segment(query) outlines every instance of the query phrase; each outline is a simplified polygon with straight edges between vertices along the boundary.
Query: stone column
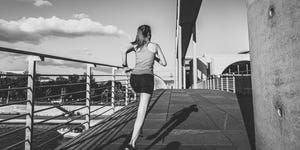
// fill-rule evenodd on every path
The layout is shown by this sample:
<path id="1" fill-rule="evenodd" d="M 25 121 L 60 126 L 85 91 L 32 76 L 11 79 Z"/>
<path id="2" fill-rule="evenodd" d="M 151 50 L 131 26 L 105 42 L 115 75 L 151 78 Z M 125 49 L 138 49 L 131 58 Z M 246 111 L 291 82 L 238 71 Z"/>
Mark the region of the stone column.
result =
<path id="1" fill-rule="evenodd" d="M 257 150 L 300 150 L 300 0 L 247 0 L 247 8 L 249 32 L 250 52 L 253 95 L 255 132 L 256 146 Z"/>

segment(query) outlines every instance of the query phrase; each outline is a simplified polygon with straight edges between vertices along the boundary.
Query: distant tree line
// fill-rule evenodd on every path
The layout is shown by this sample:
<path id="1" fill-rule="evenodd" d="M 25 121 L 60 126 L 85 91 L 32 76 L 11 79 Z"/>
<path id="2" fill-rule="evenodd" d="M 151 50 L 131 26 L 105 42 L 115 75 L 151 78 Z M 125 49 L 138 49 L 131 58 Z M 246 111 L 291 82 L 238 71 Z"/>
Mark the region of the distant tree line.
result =
<path id="1" fill-rule="evenodd" d="M 49 103 L 53 100 L 62 99 L 66 102 L 71 102 L 69 103 L 76 102 L 85 102 L 86 92 L 85 93 L 86 87 L 86 76 L 79 75 L 73 74 L 75 75 L 63 76 L 57 76 L 55 80 L 50 80 L 46 82 L 41 82 L 37 77 L 34 82 L 35 88 L 35 93 L 34 95 L 36 100 L 35 102 L 45 103 Z M 112 82 L 111 80 L 103 82 L 96 82 L 94 77 L 91 74 L 91 91 L 90 93 L 92 97 L 91 99 L 92 103 L 98 103 L 110 101 L 111 95 Z M 27 76 L 23 76 L 13 77 L 8 76 L 4 77 L 2 76 L 0 79 L 0 89 L 4 89 L 22 87 L 27 87 Z M 14 90 L 10 91 L 0 91 L 0 99 L 2 102 L 9 101 L 9 102 L 16 101 L 25 100 L 27 95 L 27 90 Z M 121 82 L 115 81 L 115 96 L 116 100 L 124 98 L 125 94 L 125 86 L 122 86 Z M 74 94 L 67 94 L 69 93 L 74 93 Z M 63 96 L 60 94 L 66 94 Z M 71 85 L 75 83 L 75 85 Z M 55 95 L 55 97 L 51 97 Z M 79 92 L 75 93 L 74 92 Z"/>

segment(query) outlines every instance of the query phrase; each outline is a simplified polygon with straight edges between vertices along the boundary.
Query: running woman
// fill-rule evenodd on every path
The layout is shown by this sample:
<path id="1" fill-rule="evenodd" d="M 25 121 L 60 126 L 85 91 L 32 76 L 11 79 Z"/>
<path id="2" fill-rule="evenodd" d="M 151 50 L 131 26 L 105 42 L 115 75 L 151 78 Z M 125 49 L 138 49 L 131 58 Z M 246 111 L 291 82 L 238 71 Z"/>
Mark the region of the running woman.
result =
<path id="1" fill-rule="evenodd" d="M 140 96 L 139 104 L 138 108 L 137 115 L 134 125 L 130 142 L 126 146 L 125 150 L 136 150 L 136 142 L 139 136 L 142 126 L 144 122 L 147 109 L 149 101 L 153 93 L 154 85 L 154 75 L 153 71 L 154 61 L 157 61 L 160 65 L 165 66 L 167 65 L 164 55 L 159 45 L 159 44 L 150 41 L 151 39 L 151 29 L 149 25 L 142 25 L 138 27 L 135 41 L 131 42 L 131 46 L 127 49 L 122 52 L 122 59 L 123 63 L 122 66 L 125 67 L 126 72 L 131 71 L 130 80 L 130 84 L 136 94 Z M 133 69 L 128 68 L 127 61 L 127 54 L 131 52 L 135 52 L 136 63 Z"/>

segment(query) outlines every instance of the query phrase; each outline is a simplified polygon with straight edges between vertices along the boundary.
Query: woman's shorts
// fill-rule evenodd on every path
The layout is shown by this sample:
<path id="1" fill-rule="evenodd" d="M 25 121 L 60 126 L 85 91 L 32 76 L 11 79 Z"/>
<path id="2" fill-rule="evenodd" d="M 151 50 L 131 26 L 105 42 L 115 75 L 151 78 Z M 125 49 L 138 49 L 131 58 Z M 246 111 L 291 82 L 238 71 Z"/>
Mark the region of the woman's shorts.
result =
<path id="1" fill-rule="evenodd" d="M 154 75 L 152 74 L 131 74 L 130 79 L 130 84 L 133 89 L 136 93 L 147 93 L 151 94 L 153 93 L 154 85 Z"/>

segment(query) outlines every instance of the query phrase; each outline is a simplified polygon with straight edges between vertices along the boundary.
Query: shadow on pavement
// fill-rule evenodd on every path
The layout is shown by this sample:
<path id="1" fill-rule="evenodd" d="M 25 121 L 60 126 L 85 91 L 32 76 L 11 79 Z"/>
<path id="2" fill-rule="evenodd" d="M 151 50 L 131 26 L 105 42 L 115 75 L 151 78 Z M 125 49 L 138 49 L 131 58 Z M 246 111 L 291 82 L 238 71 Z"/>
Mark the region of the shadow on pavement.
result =
<path id="1" fill-rule="evenodd" d="M 150 140 L 155 138 L 155 140 L 148 146 L 144 149 L 149 149 L 154 145 L 165 137 L 176 127 L 181 123 L 185 121 L 189 116 L 192 112 L 198 112 L 198 110 L 197 105 L 189 105 L 191 106 L 182 109 L 173 114 L 172 115 L 172 116 L 157 132 L 153 134 L 148 136 L 146 139 Z M 173 146 L 179 145 L 177 144 L 179 143 L 170 143 L 170 146 L 168 143 L 169 148 L 171 146 L 175 147 Z M 180 142 L 179 144 L 180 145 Z"/>

